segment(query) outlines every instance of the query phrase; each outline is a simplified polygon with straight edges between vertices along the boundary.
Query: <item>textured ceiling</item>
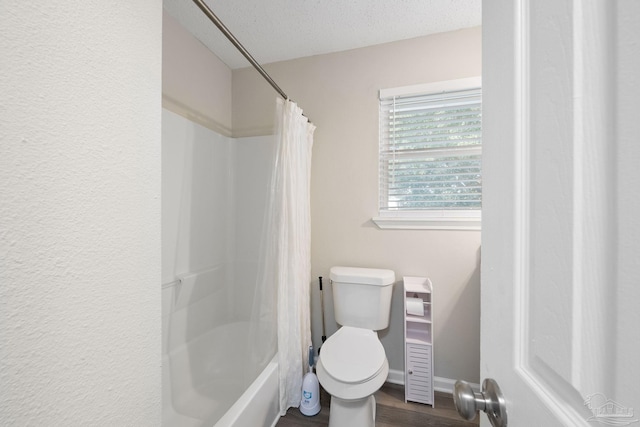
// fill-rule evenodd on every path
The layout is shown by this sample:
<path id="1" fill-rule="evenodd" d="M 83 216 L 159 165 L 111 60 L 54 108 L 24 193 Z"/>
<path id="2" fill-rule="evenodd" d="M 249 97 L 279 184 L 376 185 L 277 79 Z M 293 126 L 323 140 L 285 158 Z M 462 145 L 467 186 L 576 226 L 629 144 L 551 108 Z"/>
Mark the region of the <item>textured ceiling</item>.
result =
<path id="1" fill-rule="evenodd" d="M 481 21 L 481 0 L 206 0 L 207 4 L 258 62 L 262 64 L 362 47 L 480 25 Z M 191 0 L 164 0 L 165 9 L 232 69 L 249 66 L 248 62 L 217 29 Z"/>

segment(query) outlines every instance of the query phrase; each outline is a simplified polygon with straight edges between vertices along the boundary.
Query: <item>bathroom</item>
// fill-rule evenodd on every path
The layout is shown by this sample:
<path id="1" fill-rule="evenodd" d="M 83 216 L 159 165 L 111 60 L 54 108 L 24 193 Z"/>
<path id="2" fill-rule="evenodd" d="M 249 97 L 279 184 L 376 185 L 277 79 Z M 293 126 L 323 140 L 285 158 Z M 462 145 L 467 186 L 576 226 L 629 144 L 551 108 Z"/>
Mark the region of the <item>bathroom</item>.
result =
<path id="1" fill-rule="evenodd" d="M 6 118 L 21 125 L 12 133 L 24 146 L 3 156 L 3 182 L 11 184 L 4 207 L 18 206 L 23 214 L 7 215 L 7 241 L 16 242 L 2 274 L 24 278 L 31 286 L 3 287 L 7 320 L 4 339 L 16 343 L 5 356 L 25 362 L 6 384 L 11 396 L 34 395 L 3 407 L 3 423 L 20 424 L 26 413 L 55 414 L 49 419 L 71 419 L 66 425 L 99 425 L 108 417 L 112 425 L 161 425 L 161 374 L 168 364 L 159 358 L 169 338 L 160 336 L 164 294 L 176 271 L 184 275 L 187 255 L 195 272 L 209 267 L 200 257 L 214 256 L 222 262 L 231 259 L 207 238 L 230 241 L 228 224 L 220 225 L 230 213 L 202 195 L 210 189 L 198 182 L 187 191 L 171 187 L 170 174 L 184 174 L 185 154 L 160 144 L 168 117 L 189 119 L 189 127 L 173 129 L 183 135 L 214 132 L 213 145 L 227 152 L 229 162 L 247 157 L 237 175 L 224 174 L 204 163 L 209 148 L 195 145 L 190 167 L 202 170 L 206 179 L 218 180 L 217 197 L 225 197 L 233 184 L 255 191 L 242 172 L 260 170 L 265 147 L 256 141 L 272 133 L 276 93 L 250 68 L 230 69 L 201 44 L 155 1 L 145 1 L 122 8 L 84 4 L 72 12 L 66 7 L 49 3 L 34 11 L 21 4 L 3 3 L 2 22 L 16 56 L 7 68 L 6 99 L 16 100 Z M 449 389 L 454 378 L 479 383 L 479 231 L 381 230 L 371 221 L 377 214 L 377 90 L 433 80 L 478 76 L 481 69 L 481 27 L 475 27 L 383 45 L 268 64 L 267 69 L 316 125 L 312 171 L 312 222 L 311 321 L 314 346 L 320 347 L 321 325 L 317 276 L 328 276 L 330 268 L 336 264 L 388 268 L 401 275 L 429 276 L 436 287 L 436 374 Z M 380 334 L 395 382 L 401 381 L 403 365 L 401 286 L 395 286 L 390 328 Z M 247 226 L 231 248 L 237 253 L 260 240 Z M 204 229 L 196 243 L 179 240 L 176 229 L 185 225 Z M 335 333 L 329 281 L 324 292 L 327 335 Z M 176 209 L 191 202 L 211 205 L 212 214 Z M 256 197 L 238 200 L 236 221 L 253 207 Z M 414 51 L 438 56 L 438 66 L 427 60 L 416 61 Z M 238 266 L 233 272 L 211 271 L 211 275 L 237 275 L 250 269 Z M 220 316 L 228 299 L 214 302 Z M 70 399 L 59 389 L 74 390 Z M 168 247 L 182 250 L 167 255 Z M 49 423 L 35 415 L 35 423 Z"/>
<path id="2" fill-rule="evenodd" d="M 162 1 L 146 0 L 134 2 L 29 3 L 9 0 L 0 4 L 0 36 L 4 57 L 0 73 L 1 146 L 0 165 L 0 307 L 0 377 L 0 423 L 4 425 L 105 425 L 162 426 L 163 284 L 168 283 L 162 266 L 163 156 L 161 145 L 163 114 L 187 115 L 193 129 L 212 131 L 221 136 L 215 142 L 228 147 L 235 138 L 249 145 L 272 131 L 275 93 L 252 69 L 223 67 L 163 11 Z M 379 230 L 372 220 L 377 214 L 377 94 L 380 89 L 481 74 L 481 43 L 494 49 L 492 60 L 508 69 L 512 55 L 494 52 L 512 46 L 489 29 L 476 27 L 383 45 L 266 64 L 268 70 L 316 125 L 312 174 L 312 245 L 311 321 L 314 346 L 320 346 L 321 320 L 317 276 L 327 277 L 330 267 L 339 264 L 389 268 L 398 275 L 428 276 L 434 283 L 435 374 L 443 390 L 457 378 L 478 384 L 490 360 L 480 366 L 480 230 Z M 640 407 L 637 362 L 637 269 L 638 237 L 635 214 L 640 209 L 637 198 L 622 198 L 618 201 L 614 255 L 618 254 L 615 300 L 602 299 L 616 306 L 615 329 L 615 362 L 583 367 L 616 379 L 611 397 L 628 407 Z M 636 183 L 637 133 L 634 106 L 640 86 L 627 76 L 636 76 L 639 3 L 620 1 L 616 13 L 616 41 L 621 47 L 611 64 L 616 73 L 616 134 L 619 181 Z M 390 382 L 402 369 L 402 311 L 400 290 L 397 284 L 392 300 L 390 329 L 380 333 L 390 364 Z M 189 70 L 188 79 L 181 79 L 180 63 L 162 67 L 171 51 L 184 57 L 187 70 L 194 50 L 205 63 Z M 484 12 L 497 23 L 512 2 L 488 2 Z M 329 285 L 324 293 L 328 335 L 336 331 Z M 493 206 L 509 207 L 509 197 L 494 193 L 499 187 L 494 174 Z M 483 278 L 482 303 L 501 299 Z M 496 311 L 504 318 L 511 313 L 509 301 Z M 483 334 L 483 359 L 488 341 L 500 334 Z M 425 63 L 428 53 L 441 59 L 437 64 Z M 492 254 L 483 241 L 483 264 Z M 509 127 L 517 121 L 510 115 L 501 126 Z M 543 8 L 568 2 L 538 2 Z M 592 334 L 583 344 L 600 343 Z M 212 81 L 212 85 L 192 85 L 196 81 Z"/>
<path id="3" fill-rule="evenodd" d="M 371 220 L 378 215 L 378 90 L 436 81 L 478 77 L 481 72 L 481 26 L 475 26 L 391 43 L 265 64 L 266 71 L 298 104 L 317 127 L 314 137 L 311 176 L 311 238 L 312 244 L 311 323 L 313 343 L 317 349 L 322 335 L 318 276 L 325 277 L 324 298 L 327 336 L 333 334 L 338 326 L 334 319 L 329 270 L 334 265 L 346 265 L 392 269 L 399 280 L 393 292 L 390 327 L 379 334 L 390 364 L 389 382 L 404 383 L 404 361 L 402 275 L 429 277 L 434 284 L 435 389 L 450 393 L 457 378 L 479 385 L 480 329 L 480 227 L 465 229 L 381 229 Z M 185 155 L 179 151 L 185 131 L 166 127 L 185 116 L 196 124 L 175 124 L 200 129 L 192 132 L 211 133 L 209 138 L 228 139 L 227 145 L 222 141 L 219 156 L 206 160 L 206 153 L 195 151 L 204 184 L 200 190 L 185 191 L 192 194 L 214 193 L 226 201 L 221 206 L 233 205 L 235 222 L 231 227 L 240 232 L 235 243 L 236 263 L 243 263 L 242 254 L 258 252 L 260 229 L 268 172 L 264 170 L 268 152 L 268 135 L 273 134 L 276 93 L 241 56 L 235 63 L 237 68 L 231 69 L 194 37 L 174 16 L 180 16 L 178 7 L 166 2 L 163 20 L 163 132 L 177 133 L 178 137 L 163 137 L 163 182 L 169 191 L 163 190 L 163 281 L 163 327 L 189 329 L 183 305 L 176 312 L 184 320 L 172 321 L 171 301 L 175 299 L 175 277 L 213 267 L 202 263 L 189 267 L 184 254 L 201 259 L 197 242 L 189 248 L 175 250 L 179 232 L 177 206 L 189 205 L 181 194 Z M 246 318 L 254 296 L 245 288 L 250 267 L 245 264 L 234 267 L 236 287 L 233 292 L 242 305 L 236 309 L 246 314 L 234 317 Z M 211 207 L 201 206 L 202 230 L 190 223 L 192 235 L 202 238 L 210 217 L 217 228 L 224 227 L 223 216 L 228 214 L 211 202 Z M 232 156 L 236 165 L 232 184 L 227 182 L 220 158 L 227 156 L 230 149 L 237 150 Z M 213 228 L 208 240 L 225 247 Z M 225 195 L 230 185 L 235 185 L 237 190 Z M 213 311 L 222 312 L 225 302 Z M 226 239 L 235 239 L 220 229 Z M 182 231 L 184 239 L 189 240 L 188 232 Z M 167 353 L 163 365 L 170 365 Z M 422 52 L 419 60 L 413 53 Z M 220 324 L 228 321 L 221 315 Z M 172 376 L 168 369 L 164 378 Z"/>

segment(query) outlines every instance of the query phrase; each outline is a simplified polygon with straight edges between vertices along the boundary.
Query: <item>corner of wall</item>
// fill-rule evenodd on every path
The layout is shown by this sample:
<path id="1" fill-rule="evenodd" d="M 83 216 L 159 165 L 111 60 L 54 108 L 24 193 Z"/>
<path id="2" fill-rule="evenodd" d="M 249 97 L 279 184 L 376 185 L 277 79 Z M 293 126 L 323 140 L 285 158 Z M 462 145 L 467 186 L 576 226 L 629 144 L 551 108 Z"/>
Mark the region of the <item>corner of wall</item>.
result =
<path id="1" fill-rule="evenodd" d="M 162 79 L 163 107 L 217 132 L 225 136 L 232 136 L 232 73 L 230 68 L 191 34 L 175 19 L 165 11 L 163 17 L 163 38 Z"/>

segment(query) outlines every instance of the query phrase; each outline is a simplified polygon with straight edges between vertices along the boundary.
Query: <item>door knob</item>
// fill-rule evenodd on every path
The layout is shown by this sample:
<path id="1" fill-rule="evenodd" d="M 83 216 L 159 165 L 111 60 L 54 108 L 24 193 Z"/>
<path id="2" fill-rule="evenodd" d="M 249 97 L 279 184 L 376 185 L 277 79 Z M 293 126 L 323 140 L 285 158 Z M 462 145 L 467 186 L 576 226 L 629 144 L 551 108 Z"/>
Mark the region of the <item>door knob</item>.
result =
<path id="1" fill-rule="evenodd" d="M 481 393 L 475 393 L 471 387 L 467 382 L 459 380 L 455 382 L 453 397 L 456 409 L 460 416 L 467 420 L 474 419 L 478 411 L 484 411 L 487 415 L 493 427 L 507 427 L 507 416 L 505 400 L 497 383 L 492 379 L 487 378 L 483 381 Z"/>

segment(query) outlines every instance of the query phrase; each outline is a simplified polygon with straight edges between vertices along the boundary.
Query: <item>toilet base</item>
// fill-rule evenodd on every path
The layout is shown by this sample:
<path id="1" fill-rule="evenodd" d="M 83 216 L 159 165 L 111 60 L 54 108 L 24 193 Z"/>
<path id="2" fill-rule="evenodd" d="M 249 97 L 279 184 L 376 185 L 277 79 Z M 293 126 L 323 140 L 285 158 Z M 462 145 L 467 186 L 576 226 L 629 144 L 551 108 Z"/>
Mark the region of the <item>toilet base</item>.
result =
<path id="1" fill-rule="evenodd" d="M 362 399 L 352 400 L 344 400 L 331 395 L 329 422 L 329 427 L 375 427 L 376 403 L 374 395 L 371 395 Z"/>

